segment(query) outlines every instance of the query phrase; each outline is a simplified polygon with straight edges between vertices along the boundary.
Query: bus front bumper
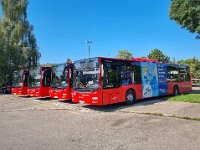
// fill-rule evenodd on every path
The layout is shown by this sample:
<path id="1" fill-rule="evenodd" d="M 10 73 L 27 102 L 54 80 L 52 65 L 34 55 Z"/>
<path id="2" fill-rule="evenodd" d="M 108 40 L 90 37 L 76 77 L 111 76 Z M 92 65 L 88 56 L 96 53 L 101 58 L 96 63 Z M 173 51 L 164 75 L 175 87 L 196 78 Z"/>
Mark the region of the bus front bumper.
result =
<path id="1" fill-rule="evenodd" d="M 28 95 L 30 96 L 39 97 L 41 95 L 40 88 L 35 88 L 37 89 L 28 89 Z"/>
<path id="2" fill-rule="evenodd" d="M 57 98 L 61 101 L 66 100 L 71 100 L 72 99 L 71 94 L 71 89 L 67 89 L 69 88 L 61 90 L 51 89 L 49 93 L 50 93 L 50 97 L 53 98 Z"/>
<path id="3" fill-rule="evenodd" d="M 84 103 L 94 105 L 102 105 L 101 100 L 100 92 L 99 91 L 91 92 L 81 92 L 73 91 L 72 94 L 72 101 L 78 103 L 78 102 L 80 103 Z"/>

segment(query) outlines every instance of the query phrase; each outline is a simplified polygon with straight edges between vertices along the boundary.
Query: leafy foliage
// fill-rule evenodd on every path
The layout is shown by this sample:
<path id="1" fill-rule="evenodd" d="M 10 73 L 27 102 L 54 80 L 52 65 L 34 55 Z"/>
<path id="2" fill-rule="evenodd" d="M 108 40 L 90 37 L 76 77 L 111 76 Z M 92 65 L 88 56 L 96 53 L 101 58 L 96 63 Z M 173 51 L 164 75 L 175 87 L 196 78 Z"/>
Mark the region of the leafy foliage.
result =
<path id="1" fill-rule="evenodd" d="M 186 28 L 188 30 L 193 33 L 196 32 L 197 34 L 197 38 L 200 38 L 200 0 L 171 0 L 170 12 L 169 14 L 170 18 L 176 21 L 182 28 Z"/>
<path id="2" fill-rule="evenodd" d="M 13 71 L 16 70 L 27 68 L 32 68 L 37 67 L 40 56 L 40 54 L 37 46 L 35 37 L 33 33 L 33 26 L 28 23 L 26 10 L 28 5 L 28 1 L 26 0 L 1 0 L 2 10 L 3 15 L 0 21 L 0 54 L 1 52 L 0 61 L 0 80 L 3 80 L 11 78 Z"/>
<path id="3" fill-rule="evenodd" d="M 44 64 L 40 64 L 40 66 L 46 66 L 50 67 L 57 66 L 57 64 L 46 63 Z"/>
<path id="4" fill-rule="evenodd" d="M 66 63 L 67 61 L 67 63 L 72 62 L 72 59 L 68 58 L 67 59 Z"/>
<path id="5" fill-rule="evenodd" d="M 132 53 L 127 50 L 121 50 L 117 53 L 119 54 L 115 57 L 117 58 L 128 59 L 133 58 L 133 57 Z"/>
<path id="6" fill-rule="evenodd" d="M 183 60 L 178 61 L 179 64 L 188 64 L 190 66 L 190 70 L 192 73 L 194 78 L 200 79 L 200 61 L 196 58 L 194 57 L 189 59 Z"/>
<path id="7" fill-rule="evenodd" d="M 155 49 L 151 51 L 147 56 L 147 58 L 152 59 L 157 59 L 159 62 L 168 63 L 170 62 L 170 56 L 169 58 L 166 54 L 165 56 L 162 51 L 158 49 Z"/>

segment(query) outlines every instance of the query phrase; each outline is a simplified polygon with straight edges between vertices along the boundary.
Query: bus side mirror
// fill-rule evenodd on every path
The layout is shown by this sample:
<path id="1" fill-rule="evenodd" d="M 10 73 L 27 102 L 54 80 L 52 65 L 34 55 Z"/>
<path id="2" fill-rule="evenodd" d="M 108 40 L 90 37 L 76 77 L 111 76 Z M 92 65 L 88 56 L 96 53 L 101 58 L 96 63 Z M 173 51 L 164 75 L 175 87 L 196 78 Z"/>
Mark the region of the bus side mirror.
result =
<path id="1" fill-rule="evenodd" d="M 104 77 L 104 68 L 102 63 L 101 68 L 101 77 Z"/>

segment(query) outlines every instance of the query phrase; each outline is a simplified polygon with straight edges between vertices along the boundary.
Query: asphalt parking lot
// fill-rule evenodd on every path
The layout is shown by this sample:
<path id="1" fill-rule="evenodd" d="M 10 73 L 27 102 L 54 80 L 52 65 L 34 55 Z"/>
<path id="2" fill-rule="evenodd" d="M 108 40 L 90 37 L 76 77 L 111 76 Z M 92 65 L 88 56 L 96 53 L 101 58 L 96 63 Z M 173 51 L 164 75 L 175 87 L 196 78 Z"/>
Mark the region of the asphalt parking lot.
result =
<path id="1" fill-rule="evenodd" d="M 156 149 L 186 149 L 200 149 L 200 121 L 184 119 L 185 111 L 183 114 L 183 108 L 194 108 L 195 112 L 191 113 L 191 118 L 195 113 L 196 117 L 200 116 L 200 108 L 199 104 L 193 105 L 174 103 L 173 104 L 161 99 L 155 99 L 141 102 L 131 106 L 127 106 L 123 104 L 119 104 L 102 107 L 98 107 L 81 104 L 74 104 L 71 102 L 59 102 L 55 99 L 45 98 L 47 99 L 41 99 L 30 97 L 20 97 L 12 95 L 0 95 L 0 146 L 2 150 L 10 150 L 15 149 L 19 150 L 26 149 L 149 149 L 155 150 Z M 174 113 L 183 117 L 173 117 Z M 174 109 L 171 111 L 168 109 Z M 165 115 L 160 115 L 162 113 Z"/>

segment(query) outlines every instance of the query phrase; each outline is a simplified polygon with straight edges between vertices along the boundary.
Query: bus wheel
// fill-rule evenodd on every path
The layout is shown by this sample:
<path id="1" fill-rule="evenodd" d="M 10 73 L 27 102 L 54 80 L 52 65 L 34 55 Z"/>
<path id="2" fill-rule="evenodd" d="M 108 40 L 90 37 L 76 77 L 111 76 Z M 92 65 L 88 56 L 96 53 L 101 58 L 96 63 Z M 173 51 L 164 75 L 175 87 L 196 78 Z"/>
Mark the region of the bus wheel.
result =
<path id="1" fill-rule="evenodd" d="M 128 90 L 126 93 L 126 104 L 131 105 L 129 104 L 133 104 L 136 100 L 135 92 L 132 90 Z"/>
<path id="2" fill-rule="evenodd" d="M 178 86 L 174 86 L 173 95 L 175 96 L 179 94 L 179 90 Z"/>

